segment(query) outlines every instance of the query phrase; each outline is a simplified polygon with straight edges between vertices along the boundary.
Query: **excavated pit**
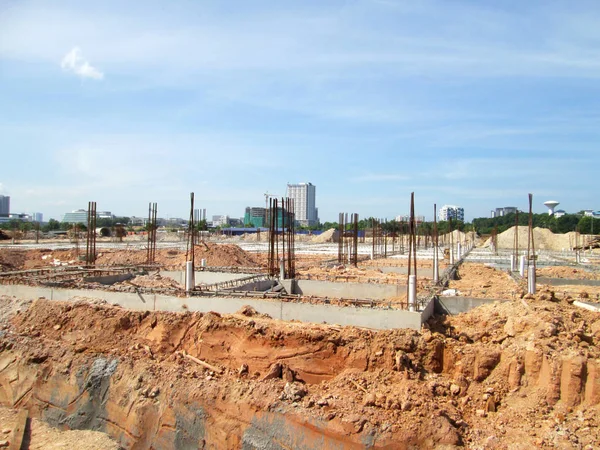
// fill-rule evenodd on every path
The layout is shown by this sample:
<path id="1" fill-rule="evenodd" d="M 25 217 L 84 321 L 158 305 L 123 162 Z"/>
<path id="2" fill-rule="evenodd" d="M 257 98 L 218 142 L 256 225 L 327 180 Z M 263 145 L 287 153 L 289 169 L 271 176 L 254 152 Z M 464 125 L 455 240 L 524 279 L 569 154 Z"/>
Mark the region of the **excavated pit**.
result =
<path id="1" fill-rule="evenodd" d="M 0 335 L 0 403 L 4 406 L 29 409 L 31 414 L 63 429 L 88 429 L 106 432 L 124 448 L 141 449 L 193 448 L 298 449 L 337 448 L 452 448 L 463 445 L 472 448 L 528 448 L 545 445 L 563 448 L 591 448 L 598 441 L 597 414 L 600 401 L 599 324 L 597 313 L 579 310 L 566 302 L 534 299 L 525 304 L 518 302 L 494 303 L 455 317 L 436 317 L 421 331 L 404 330 L 382 331 L 282 322 L 270 319 L 247 307 L 233 315 L 131 311 L 83 299 L 73 303 L 36 300 L 31 303 L 2 296 L 0 311 L 3 329 Z"/>

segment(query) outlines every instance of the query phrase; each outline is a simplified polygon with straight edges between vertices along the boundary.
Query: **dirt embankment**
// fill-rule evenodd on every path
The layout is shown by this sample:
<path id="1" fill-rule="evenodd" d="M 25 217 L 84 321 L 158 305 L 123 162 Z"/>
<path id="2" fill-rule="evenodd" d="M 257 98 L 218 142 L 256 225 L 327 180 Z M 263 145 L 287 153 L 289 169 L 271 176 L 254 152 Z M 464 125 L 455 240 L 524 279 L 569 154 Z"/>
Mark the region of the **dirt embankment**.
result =
<path id="1" fill-rule="evenodd" d="M 296 274 L 298 279 L 304 279 L 341 282 L 374 283 L 381 284 L 406 284 L 407 280 L 407 274 L 390 272 L 384 273 L 382 270 L 374 268 L 366 268 L 340 265 L 332 267 L 315 267 L 302 269 L 298 269 Z M 419 277 L 420 280 L 426 278 L 424 277 Z"/>
<path id="2" fill-rule="evenodd" d="M 458 273 L 458 280 L 450 280 L 449 289 L 457 289 L 457 295 L 476 298 L 501 299 L 519 299 L 525 297 L 527 292 L 525 279 L 519 284 L 506 272 L 484 264 L 472 263 L 465 263 L 460 266 Z M 570 285 L 550 286 L 539 283 L 537 285 L 538 297 L 540 296 L 571 302 L 578 299 L 597 301 L 600 297 L 600 286 Z M 598 274 L 571 267 L 559 267 L 538 268 L 536 272 L 538 277 L 565 278 L 572 278 L 582 280 L 595 280 Z"/>
<path id="3" fill-rule="evenodd" d="M 452 280 L 449 284 L 449 289 L 456 289 L 459 295 L 477 298 L 506 299 L 513 299 L 522 297 L 525 292 L 508 273 L 483 264 L 473 263 L 463 263 L 460 267 L 458 273 L 458 280 Z"/>
<path id="4" fill-rule="evenodd" d="M 561 266 L 551 267 L 537 268 L 536 272 L 538 277 L 560 278 L 565 279 L 590 280 L 600 280 L 600 272 L 596 271 L 589 271 L 582 269 L 573 267 Z"/>
<path id="5" fill-rule="evenodd" d="M 24 407 L 52 422 L 106 431 L 127 448 L 173 448 L 178 439 L 189 447 L 238 448 L 251 443 L 279 442 L 291 448 L 322 448 L 327 445 L 361 449 L 368 443 L 377 448 L 432 448 L 443 445 L 476 448 L 592 448 L 600 439 L 597 414 L 600 401 L 600 318 L 592 312 L 577 309 L 566 302 L 531 300 L 492 304 L 455 317 L 434 319 L 422 332 L 402 330 L 376 332 L 362 329 L 278 322 L 257 315 L 248 307 L 236 315 L 134 312 L 87 302 L 63 303 L 38 300 L 29 306 L 4 296 L 0 313 L 5 318 L 19 310 L 0 337 L 0 404 Z"/>
<path id="6" fill-rule="evenodd" d="M 85 249 L 79 251 L 75 249 L 61 250 L 41 249 L 29 250 L 0 249 L 0 270 L 7 271 L 35 269 L 69 265 L 80 265 L 79 255 L 85 255 Z M 206 259 L 206 264 L 213 267 L 234 266 L 256 266 L 260 263 L 257 258 L 241 249 L 237 245 L 227 244 L 201 243 L 195 248 L 195 258 L 199 266 L 201 259 Z M 98 249 L 96 265 L 105 266 L 142 265 L 147 263 L 147 250 L 124 249 Z M 181 269 L 185 267 L 186 257 L 185 251 L 173 249 L 157 249 L 155 260 L 157 264 L 166 269 Z"/>

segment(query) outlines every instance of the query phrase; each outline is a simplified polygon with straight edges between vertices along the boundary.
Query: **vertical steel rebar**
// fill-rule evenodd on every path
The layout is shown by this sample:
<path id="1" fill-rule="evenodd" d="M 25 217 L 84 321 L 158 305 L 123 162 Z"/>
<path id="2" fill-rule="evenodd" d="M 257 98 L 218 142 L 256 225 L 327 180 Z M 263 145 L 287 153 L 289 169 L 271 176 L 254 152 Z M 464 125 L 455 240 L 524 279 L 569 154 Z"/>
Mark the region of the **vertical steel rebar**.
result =
<path id="1" fill-rule="evenodd" d="M 149 211 L 147 225 L 146 227 L 147 231 L 147 264 L 151 265 L 155 263 L 156 249 L 157 227 L 156 221 L 157 221 L 157 203 L 149 203 Z"/>
<path id="2" fill-rule="evenodd" d="M 437 219 L 437 204 L 434 204 L 434 215 L 433 234 L 432 238 L 433 242 L 433 248 L 434 252 L 433 256 L 434 260 L 434 280 L 436 283 L 439 282 L 439 237 Z"/>
<path id="3" fill-rule="evenodd" d="M 358 264 L 358 226 L 359 216 L 356 212 L 353 215 L 353 244 L 351 262 L 356 268 Z"/>
<path id="4" fill-rule="evenodd" d="M 344 214 L 340 211 L 338 218 L 338 264 L 344 264 L 344 232 L 345 228 L 344 219 Z"/>
<path id="5" fill-rule="evenodd" d="M 414 192 L 412 192 L 411 195 L 410 213 L 409 224 L 409 248 L 408 263 L 407 286 L 407 302 L 410 297 L 410 283 L 411 275 L 414 275 L 416 280 L 417 275 L 416 246 L 417 242 L 416 237 L 416 229 L 414 211 Z"/>
<path id="6" fill-rule="evenodd" d="M 518 209 L 515 214 L 515 224 L 514 245 L 514 252 L 513 256 L 515 259 L 515 266 L 518 262 L 519 252 L 519 214 Z"/>
<path id="7" fill-rule="evenodd" d="M 454 240 L 453 229 L 452 216 L 448 217 L 448 227 L 450 242 L 450 263 L 454 263 Z"/>
<path id="8" fill-rule="evenodd" d="M 529 193 L 529 209 L 528 232 L 528 239 L 527 262 L 527 269 L 529 274 L 529 268 L 532 260 L 533 264 L 534 270 L 536 266 L 535 258 L 536 260 L 535 251 L 535 246 L 533 228 L 533 214 L 532 210 L 533 198 L 533 194 Z"/>
<path id="9" fill-rule="evenodd" d="M 195 231 L 194 210 L 194 194 L 193 191 L 190 195 L 190 212 L 188 224 L 188 234 L 186 254 L 186 261 L 192 263 L 192 273 L 195 269 L 195 255 L 196 235 Z"/>
<path id="10" fill-rule="evenodd" d="M 96 257 L 96 218 L 97 220 L 96 211 L 96 202 L 88 202 L 88 212 L 86 246 L 86 263 L 89 267 L 95 265 Z"/>

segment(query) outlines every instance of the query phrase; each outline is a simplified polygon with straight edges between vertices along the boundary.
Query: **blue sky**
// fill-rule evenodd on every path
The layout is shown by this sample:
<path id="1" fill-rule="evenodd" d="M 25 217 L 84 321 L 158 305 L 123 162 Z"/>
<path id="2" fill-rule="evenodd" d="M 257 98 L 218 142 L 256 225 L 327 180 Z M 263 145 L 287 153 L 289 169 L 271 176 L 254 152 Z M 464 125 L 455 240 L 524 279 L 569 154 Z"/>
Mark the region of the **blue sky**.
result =
<path id="1" fill-rule="evenodd" d="M 147 215 L 147 203 L 158 202 L 159 216 L 189 216 L 189 192 L 195 191 L 197 205 L 216 215 L 242 216 L 245 205 L 264 205 L 264 192 L 284 195 L 286 183 L 309 181 L 316 185 L 321 220 L 334 220 L 341 211 L 388 218 L 408 213 L 410 192 L 415 191 L 417 212 L 431 218 L 434 203 L 463 205 L 467 219 L 489 215 L 489 209 L 502 206 L 527 207 L 527 193 L 534 192 L 535 212 L 544 212 L 543 201 L 556 198 L 568 212 L 600 207 L 597 192 L 600 157 L 600 1 L 405 1 L 391 0 L 321 1 L 58 1 L 0 0 L 0 193 L 10 195 L 12 212 L 42 211 L 48 219 L 96 201 L 99 209 L 122 215 Z"/>

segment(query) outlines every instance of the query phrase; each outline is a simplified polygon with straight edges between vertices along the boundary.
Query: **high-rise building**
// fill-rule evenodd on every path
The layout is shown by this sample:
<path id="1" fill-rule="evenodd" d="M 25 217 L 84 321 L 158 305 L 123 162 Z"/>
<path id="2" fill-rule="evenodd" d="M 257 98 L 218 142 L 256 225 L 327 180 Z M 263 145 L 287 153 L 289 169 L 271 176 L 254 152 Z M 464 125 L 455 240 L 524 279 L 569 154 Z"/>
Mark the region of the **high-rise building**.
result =
<path id="1" fill-rule="evenodd" d="M 301 183 L 297 184 L 287 184 L 287 197 L 293 200 L 295 219 L 297 224 L 304 226 L 308 226 L 317 225 L 319 221 L 318 214 L 318 210 L 316 207 L 316 186 L 311 183 Z"/>
<path id="2" fill-rule="evenodd" d="M 254 227 L 264 227 L 266 224 L 266 209 L 263 207 L 246 207 L 245 211 L 244 220 L 244 225 L 250 225 Z"/>
<path id="3" fill-rule="evenodd" d="M 224 227 L 229 226 L 230 218 L 228 215 L 213 215 L 212 218 L 212 226 L 215 227 L 219 226 Z"/>
<path id="4" fill-rule="evenodd" d="M 464 221 L 464 208 L 454 205 L 445 205 L 440 208 L 439 214 L 439 221 L 446 221 L 451 218 L 457 221 Z"/>
<path id="5" fill-rule="evenodd" d="M 0 195 L 0 217 L 9 217 L 10 211 L 10 197 L 8 196 Z"/>
<path id="6" fill-rule="evenodd" d="M 31 214 L 33 222 L 43 222 L 43 213 L 37 212 L 35 212 Z"/>

